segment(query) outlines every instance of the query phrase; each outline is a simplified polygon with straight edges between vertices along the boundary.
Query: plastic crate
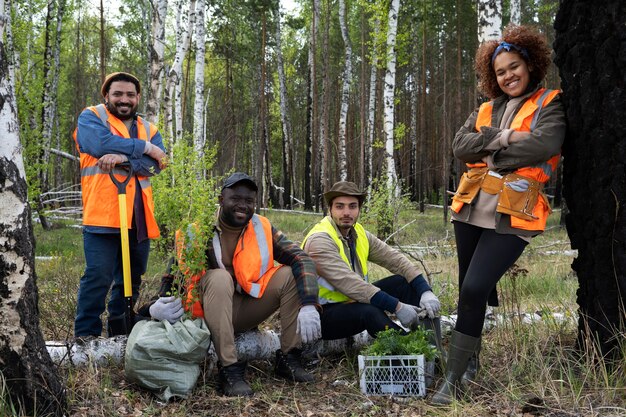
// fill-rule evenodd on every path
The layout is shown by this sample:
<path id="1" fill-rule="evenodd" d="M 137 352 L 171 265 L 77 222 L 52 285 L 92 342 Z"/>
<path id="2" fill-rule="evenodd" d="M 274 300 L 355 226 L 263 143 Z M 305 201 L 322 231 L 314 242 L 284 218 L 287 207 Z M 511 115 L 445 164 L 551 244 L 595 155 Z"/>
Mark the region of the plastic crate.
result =
<path id="1" fill-rule="evenodd" d="M 425 363 L 424 355 L 375 356 L 368 356 L 358 355 L 358 361 L 361 393 L 371 396 L 426 397 L 426 380 L 432 378 L 432 370 L 426 374 L 425 368 L 434 368 L 434 362 Z"/>

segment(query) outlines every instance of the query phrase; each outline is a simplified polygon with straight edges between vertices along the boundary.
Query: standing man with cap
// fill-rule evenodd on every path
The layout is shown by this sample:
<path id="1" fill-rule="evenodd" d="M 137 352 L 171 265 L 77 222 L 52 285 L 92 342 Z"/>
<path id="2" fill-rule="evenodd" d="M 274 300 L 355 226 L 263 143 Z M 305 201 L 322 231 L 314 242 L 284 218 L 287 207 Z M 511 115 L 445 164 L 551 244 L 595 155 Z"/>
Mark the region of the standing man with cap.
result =
<path id="1" fill-rule="evenodd" d="M 258 188 L 254 180 L 244 173 L 236 172 L 226 179 L 219 197 L 219 208 L 213 236 L 207 244 L 206 257 L 206 272 L 188 279 L 187 303 L 194 317 L 203 317 L 210 331 L 219 361 L 219 381 L 224 394 L 228 396 L 248 396 L 254 393 L 244 377 L 247 362 L 238 360 L 234 335 L 254 328 L 278 310 L 280 315 L 280 349 L 276 351 L 275 371 L 277 375 L 295 382 L 311 382 L 315 378 L 302 368 L 300 345 L 316 340 L 321 336 L 317 283 L 314 263 L 306 253 L 271 225 L 267 218 L 254 214 Z M 161 315 L 152 307 L 150 311 L 153 318 L 169 320 L 169 314 Z"/>
<path id="2" fill-rule="evenodd" d="M 303 242 L 303 247 L 315 262 L 317 270 L 320 302 L 323 306 L 321 321 L 323 339 L 337 339 L 347 337 L 365 330 L 373 337 L 380 331 L 390 328 L 401 329 L 385 313 L 394 313 L 403 326 L 411 328 L 418 324 L 420 310 L 424 310 L 430 318 L 438 316 L 440 303 L 421 273 L 405 256 L 368 232 L 357 222 L 366 193 L 361 191 L 353 182 L 340 181 L 334 184 L 329 192 L 324 194 L 330 213 L 310 230 Z M 368 282 L 367 261 L 375 263 L 396 274 L 372 283 Z"/>
<path id="3" fill-rule="evenodd" d="M 101 88 L 104 104 L 86 108 L 80 115 L 74 137 L 80 156 L 81 179 L 83 208 L 83 235 L 86 270 L 80 281 L 74 331 L 77 338 L 100 336 L 102 331 L 102 322 L 99 316 L 105 311 L 105 300 L 110 288 L 111 294 L 108 304 L 108 336 L 126 334 L 121 242 L 117 189 L 109 176 L 110 172 L 119 170 L 122 178 L 127 175 L 115 165 L 128 161 L 134 174 L 126 188 L 130 255 L 133 297 L 137 299 L 142 275 L 146 270 L 150 247 L 150 239 L 159 237 L 159 231 L 154 215 L 154 207 L 150 177 L 159 173 L 166 165 L 166 155 L 161 135 L 155 126 L 137 115 L 141 89 L 139 80 L 130 73 L 116 72 L 107 76 Z"/>

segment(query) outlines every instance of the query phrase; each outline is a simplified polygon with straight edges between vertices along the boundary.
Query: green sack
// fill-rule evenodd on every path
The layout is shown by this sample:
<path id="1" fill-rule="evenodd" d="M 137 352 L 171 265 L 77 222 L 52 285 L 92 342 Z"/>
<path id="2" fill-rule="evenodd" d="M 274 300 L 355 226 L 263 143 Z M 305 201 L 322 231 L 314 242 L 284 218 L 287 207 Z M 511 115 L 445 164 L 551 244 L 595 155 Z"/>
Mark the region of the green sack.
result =
<path id="1" fill-rule="evenodd" d="M 202 319 L 179 321 L 172 325 L 167 321 L 152 321 L 144 320 L 137 323 L 128 338 L 125 355 L 125 371 L 126 379 L 154 392 L 162 401 L 167 401 L 174 396 L 186 398 L 193 388 L 200 373 L 200 363 L 204 362 L 210 343 L 210 333 Z"/>

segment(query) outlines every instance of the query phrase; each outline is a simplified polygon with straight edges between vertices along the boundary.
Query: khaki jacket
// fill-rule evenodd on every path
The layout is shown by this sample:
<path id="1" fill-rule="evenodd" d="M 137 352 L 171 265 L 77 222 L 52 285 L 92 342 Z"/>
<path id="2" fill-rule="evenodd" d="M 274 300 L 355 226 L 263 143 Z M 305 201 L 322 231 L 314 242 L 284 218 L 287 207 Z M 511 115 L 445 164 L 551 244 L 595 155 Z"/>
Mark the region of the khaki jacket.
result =
<path id="1" fill-rule="evenodd" d="M 341 257 L 335 243 L 327 233 L 320 232 L 312 235 L 306 241 L 304 249 L 315 262 L 317 274 L 327 280 L 333 287 L 353 300 L 363 303 L 369 303 L 371 298 L 381 289 L 364 280 L 359 262 L 355 262 L 355 271 L 352 271 Z M 391 247 L 366 230 L 369 243 L 369 254 L 368 261 L 374 263 L 387 269 L 393 274 L 404 276 L 410 282 L 421 273 L 421 269 L 412 264 L 408 258 L 399 251 Z M 351 254 L 349 246 L 345 238 L 341 237 L 345 252 L 350 260 Z M 352 228 L 349 233 L 356 239 L 356 232 Z M 341 235 L 331 218 L 331 222 Z"/>

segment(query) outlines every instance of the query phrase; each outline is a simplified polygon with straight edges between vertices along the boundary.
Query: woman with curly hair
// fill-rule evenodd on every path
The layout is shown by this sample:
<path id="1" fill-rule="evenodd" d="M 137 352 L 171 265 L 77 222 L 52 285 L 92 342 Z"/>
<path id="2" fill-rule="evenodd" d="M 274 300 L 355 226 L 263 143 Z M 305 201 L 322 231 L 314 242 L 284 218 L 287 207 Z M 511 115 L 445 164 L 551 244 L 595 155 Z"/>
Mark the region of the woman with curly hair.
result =
<path id="1" fill-rule="evenodd" d="M 558 90 L 550 90 L 540 86 L 550 64 L 550 49 L 544 36 L 527 26 L 510 25 L 506 28 L 500 41 L 488 41 L 481 44 L 476 52 L 475 68 L 479 77 L 479 89 L 491 99 L 473 112 L 456 134 L 453 143 L 453 154 L 468 166 L 468 171 L 464 173 L 451 205 L 459 268 L 459 287 L 458 318 L 450 340 L 444 380 L 432 398 L 434 404 L 449 404 L 460 394 L 461 388 L 474 379 L 477 371 L 481 335 L 487 303 L 497 306 L 496 284 L 519 257 L 532 237 L 542 233 L 551 209 L 542 188 L 557 167 L 566 129 L 566 120 Z"/>

